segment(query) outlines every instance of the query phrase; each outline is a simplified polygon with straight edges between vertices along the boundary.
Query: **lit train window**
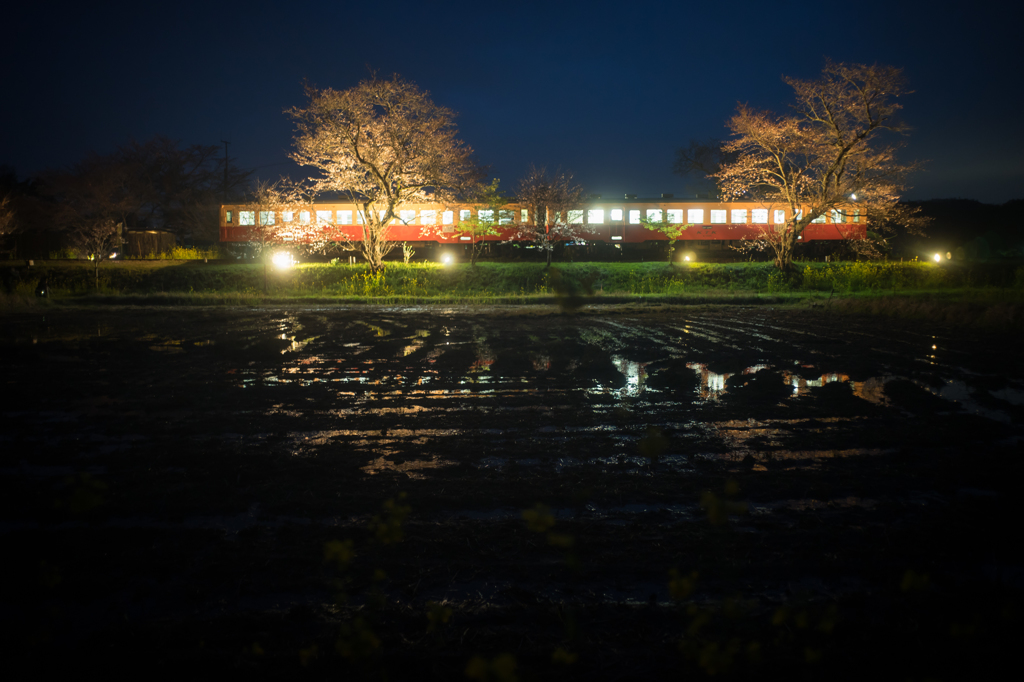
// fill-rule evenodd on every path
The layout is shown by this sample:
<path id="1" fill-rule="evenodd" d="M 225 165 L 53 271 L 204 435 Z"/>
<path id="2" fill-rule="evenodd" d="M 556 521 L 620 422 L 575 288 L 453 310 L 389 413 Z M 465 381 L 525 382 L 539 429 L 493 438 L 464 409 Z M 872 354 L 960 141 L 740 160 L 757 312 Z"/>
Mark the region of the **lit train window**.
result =
<path id="1" fill-rule="evenodd" d="M 338 210 L 337 213 L 337 220 L 338 224 L 347 225 L 352 225 L 352 210 Z"/>
<path id="2" fill-rule="evenodd" d="M 832 213 L 832 223 L 846 223 L 844 211 L 833 209 L 831 213 Z"/>
<path id="3" fill-rule="evenodd" d="M 525 224 L 529 221 L 528 220 L 529 213 L 528 209 L 521 209 L 521 222 Z"/>
<path id="4" fill-rule="evenodd" d="M 669 223 L 679 224 L 683 223 L 683 209 L 668 209 L 667 212 L 667 219 Z"/>
<path id="5" fill-rule="evenodd" d="M 629 224 L 640 224 L 640 210 L 629 210 Z"/>
<path id="6" fill-rule="evenodd" d="M 471 216 L 471 211 L 466 209 L 462 209 L 464 210 L 460 210 L 460 221 L 466 221 L 470 220 Z"/>
<path id="7" fill-rule="evenodd" d="M 567 212 L 567 220 L 569 224 L 583 224 L 583 210 L 571 210 Z"/>
<path id="8" fill-rule="evenodd" d="M 271 211 L 261 211 L 259 219 L 260 219 L 260 225 L 271 225 L 275 224 L 275 212 Z"/>
<path id="9" fill-rule="evenodd" d="M 785 210 L 777 209 L 774 212 L 774 224 L 784 224 L 786 221 L 785 214 Z"/>
<path id="10" fill-rule="evenodd" d="M 332 220 L 332 212 L 324 210 L 317 210 L 316 213 L 317 223 L 330 223 Z"/>
<path id="11" fill-rule="evenodd" d="M 423 225 L 436 225 L 436 210 L 422 210 L 420 213 L 420 223 Z"/>
<path id="12" fill-rule="evenodd" d="M 255 211 L 240 211 L 239 213 L 240 225 L 246 226 L 255 225 Z"/>
<path id="13" fill-rule="evenodd" d="M 768 209 L 752 209 L 752 223 L 757 224 L 768 224 Z"/>
<path id="14" fill-rule="evenodd" d="M 704 223 L 704 209 L 687 209 L 687 223 L 700 224 Z"/>
<path id="15" fill-rule="evenodd" d="M 723 209 L 719 210 L 712 209 L 710 212 L 710 224 L 726 224 L 726 210 Z"/>
<path id="16" fill-rule="evenodd" d="M 604 209 L 592 209 L 588 210 L 587 221 L 591 224 L 604 224 Z"/>
<path id="17" fill-rule="evenodd" d="M 310 215 L 309 211 L 300 211 L 299 216 L 299 220 L 300 224 L 309 224 L 310 220 Z"/>
<path id="18" fill-rule="evenodd" d="M 232 223 L 232 212 L 230 211 L 226 211 L 226 221 L 227 225 Z"/>
<path id="19" fill-rule="evenodd" d="M 416 216 L 416 210 L 401 210 L 399 213 L 399 218 L 402 223 L 407 225 L 415 222 Z"/>
<path id="20" fill-rule="evenodd" d="M 859 209 L 855 209 L 853 213 L 853 223 L 859 223 L 860 221 L 860 213 Z"/>
<path id="21" fill-rule="evenodd" d="M 449 210 L 442 213 L 442 220 L 444 225 L 452 225 L 454 221 L 454 212 Z"/>
<path id="22" fill-rule="evenodd" d="M 478 216 L 479 220 L 484 221 L 493 221 L 494 217 L 494 211 L 490 209 L 482 209 L 478 211 Z"/>
<path id="23" fill-rule="evenodd" d="M 647 220 L 651 221 L 660 222 L 662 219 L 662 209 L 647 209 L 646 214 Z"/>
<path id="24" fill-rule="evenodd" d="M 499 225 L 507 225 L 513 223 L 514 219 L 514 212 L 510 210 L 499 210 L 499 220 L 498 218 Z"/>
<path id="25" fill-rule="evenodd" d="M 293 211 L 282 211 L 282 222 L 293 222 Z"/>
<path id="26" fill-rule="evenodd" d="M 825 223 L 826 221 L 826 215 L 824 214 L 820 214 L 811 221 L 813 223 Z"/>
<path id="27" fill-rule="evenodd" d="M 610 209 L 610 219 L 613 221 L 621 221 L 623 217 L 623 209 Z"/>
<path id="28" fill-rule="evenodd" d="M 747 209 L 731 209 L 731 224 L 747 224 Z"/>

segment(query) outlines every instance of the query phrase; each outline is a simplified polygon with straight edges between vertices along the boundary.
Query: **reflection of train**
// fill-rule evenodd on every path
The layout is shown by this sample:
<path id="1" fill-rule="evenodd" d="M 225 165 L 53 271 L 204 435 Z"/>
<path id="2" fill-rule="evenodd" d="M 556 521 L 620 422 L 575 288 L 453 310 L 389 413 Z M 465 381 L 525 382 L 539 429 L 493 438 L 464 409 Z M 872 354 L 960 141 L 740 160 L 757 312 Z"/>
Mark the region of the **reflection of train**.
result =
<path id="1" fill-rule="evenodd" d="M 751 202 L 718 202 L 710 200 L 680 200 L 664 194 L 660 199 L 637 199 L 629 195 L 623 200 L 592 198 L 584 210 L 568 212 L 568 222 L 579 226 L 577 239 L 614 244 L 636 244 L 667 241 L 666 235 L 645 226 L 644 221 L 661 221 L 671 224 L 692 224 L 679 237 L 679 241 L 725 246 L 761 235 L 764 231 L 779 227 L 793 216 L 788 209 Z M 519 224 L 533 225 L 536 218 L 523 208 L 511 204 L 498 212 L 472 206 L 445 206 L 438 204 L 411 204 L 404 206 L 390 226 L 389 240 L 428 244 L 457 244 L 474 240 L 456 229 L 457 224 L 475 218 L 494 222 L 499 233 L 481 238 L 489 242 L 515 241 Z M 361 212 L 354 203 L 318 203 L 292 210 L 262 211 L 243 205 L 221 206 L 220 237 L 221 242 L 248 242 L 256 225 L 278 226 L 280 239 L 304 241 L 302 236 L 318 225 L 329 225 L 336 235 L 358 241 L 361 237 Z M 866 238 L 866 221 L 854 204 L 844 211 L 833 211 L 817 218 L 802 234 L 802 242 Z"/>

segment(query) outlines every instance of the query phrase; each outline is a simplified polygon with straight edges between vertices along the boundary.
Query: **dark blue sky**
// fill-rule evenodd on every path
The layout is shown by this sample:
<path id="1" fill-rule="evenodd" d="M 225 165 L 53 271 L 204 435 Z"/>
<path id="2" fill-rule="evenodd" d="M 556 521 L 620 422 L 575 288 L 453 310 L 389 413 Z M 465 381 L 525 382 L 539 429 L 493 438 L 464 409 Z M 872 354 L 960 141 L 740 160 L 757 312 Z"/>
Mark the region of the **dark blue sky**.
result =
<path id="1" fill-rule="evenodd" d="M 230 155 L 265 178 L 302 174 L 288 159 L 293 129 L 283 110 L 303 102 L 302 81 L 342 89 L 355 85 L 372 67 L 385 76 L 396 71 L 432 93 L 435 102 L 458 111 L 461 136 L 509 189 L 531 163 L 573 170 L 589 191 L 607 195 L 685 193 L 686 181 L 670 173 L 674 150 L 692 138 L 721 137 L 738 101 L 782 112 L 791 92 L 779 77 L 815 78 L 825 60 L 886 63 L 903 68 L 914 94 L 906 98 L 903 117 L 914 129 L 903 158 L 927 160 L 926 170 L 913 178 L 912 199 L 962 197 L 997 203 L 1024 196 L 1024 95 L 1019 24 L 989 3 L 835 3 L 782 0 L 778 2 L 562 2 L 477 3 L 253 2 L 243 3 L 189 2 L 94 9 L 43 3 L 6 12 L 9 28 L 2 42 L 4 103 L 0 108 L 0 164 L 12 164 L 21 176 L 72 162 L 91 150 L 106 152 L 130 138 L 143 139 L 158 133 L 189 143 L 215 144 L 230 139 Z"/>

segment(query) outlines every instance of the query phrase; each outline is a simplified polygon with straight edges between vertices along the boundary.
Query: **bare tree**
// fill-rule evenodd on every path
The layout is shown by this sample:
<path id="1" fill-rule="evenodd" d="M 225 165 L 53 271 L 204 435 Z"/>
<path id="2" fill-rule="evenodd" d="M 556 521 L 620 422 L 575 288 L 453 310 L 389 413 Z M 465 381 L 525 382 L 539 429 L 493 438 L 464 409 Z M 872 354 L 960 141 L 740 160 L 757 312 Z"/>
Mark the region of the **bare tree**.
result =
<path id="1" fill-rule="evenodd" d="M 516 197 L 517 202 L 527 210 L 532 222 L 521 222 L 517 225 L 516 238 L 530 240 L 545 251 L 547 266 L 551 265 L 554 246 L 558 241 L 578 239 L 586 232 L 583 218 L 585 199 L 584 189 L 575 183 L 572 173 L 560 171 L 550 175 L 546 169 L 532 166 L 520 182 Z"/>
<path id="2" fill-rule="evenodd" d="M 139 211 L 139 179 L 133 167 L 114 156 L 93 155 L 66 170 L 51 172 L 42 177 L 41 182 L 44 194 L 53 202 L 53 220 L 65 234 L 69 244 L 79 255 L 93 261 L 95 284 L 98 289 L 98 270 L 100 263 L 112 257 L 121 246 L 123 229 L 129 218 Z"/>
<path id="3" fill-rule="evenodd" d="M 355 87 L 344 91 L 306 87 L 307 105 L 288 110 L 296 125 L 294 160 L 301 165 L 315 168 L 320 174 L 310 179 L 314 192 L 334 191 L 343 193 L 362 208 L 359 213 L 362 230 L 361 250 L 372 270 L 382 270 L 384 257 L 397 245 L 391 240 L 389 228 L 404 204 L 429 201 L 444 203 L 451 201 L 476 182 L 480 174 L 471 159 L 472 150 L 457 138 L 453 111 L 435 105 L 427 92 L 396 75 L 387 81 L 373 76 Z"/>
<path id="4" fill-rule="evenodd" d="M 237 168 L 225 170 L 225 161 L 218 146 L 194 144 L 182 147 L 180 142 L 158 135 L 143 142 L 130 141 L 116 150 L 112 156 L 131 169 L 136 177 L 135 189 L 139 207 L 131 227 L 147 227 L 167 230 L 181 237 L 189 234 L 207 239 L 216 233 L 220 204 L 228 194 L 239 198 L 252 173 Z"/>
<path id="5" fill-rule="evenodd" d="M 720 171 L 724 163 L 735 162 L 735 155 L 723 152 L 723 141 L 715 139 L 699 140 L 691 139 L 687 147 L 678 147 L 672 169 L 673 173 L 685 178 L 690 178 L 694 181 L 695 187 L 701 195 L 717 195 L 717 187 L 713 176 Z"/>
<path id="6" fill-rule="evenodd" d="M 0 198 L 0 247 L 6 246 L 8 237 L 13 234 L 16 228 L 15 213 L 12 206 L 11 196 L 5 195 Z M 12 252 L 12 249 L 7 249 L 8 252 Z"/>
<path id="7" fill-rule="evenodd" d="M 749 245 L 772 249 L 778 268 L 791 269 L 798 238 L 814 219 L 854 206 L 863 215 L 871 215 L 880 224 L 897 215 L 899 197 L 905 189 L 905 177 L 917 165 L 897 163 L 896 154 L 901 141 L 884 139 L 883 133 L 907 134 L 908 128 L 896 119 L 899 97 L 908 93 L 901 70 L 888 66 L 833 63 L 828 60 L 819 79 L 811 81 L 784 78 L 793 89 L 796 100 L 791 115 L 781 116 L 742 105 L 727 125 L 734 137 L 721 148 L 726 157 L 715 176 L 724 197 L 760 201 L 764 207 L 786 207 L 788 217 L 786 224 L 765 228 L 763 236 Z"/>

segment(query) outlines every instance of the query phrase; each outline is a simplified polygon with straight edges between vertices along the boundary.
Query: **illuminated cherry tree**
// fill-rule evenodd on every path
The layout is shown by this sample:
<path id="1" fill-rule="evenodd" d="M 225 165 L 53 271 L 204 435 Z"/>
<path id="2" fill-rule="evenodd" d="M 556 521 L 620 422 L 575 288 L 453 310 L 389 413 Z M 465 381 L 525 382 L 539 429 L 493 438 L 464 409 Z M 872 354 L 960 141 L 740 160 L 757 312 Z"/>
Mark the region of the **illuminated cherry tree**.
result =
<path id="1" fill-rule="evenodd" d="M 551 265 L 554 246 L 557 242 L 578 239 L 587 231 L 583 220 L 585 200 L 584 189 L 574 181 L 573 173 L 559 171 L 551 175 L 545 168 L 531 167 L 525 177 L 520 181 L 516 197 L 517 203 L 527 210 L 532 221 L 519 222 L 514 238 L 529 240 L 545 251 L 547 266 Z"/>
<path id="2" fill-rule="evenodd" d="M 340 192 L 361 207 L 358 221 L 362 231 L 361 249 L 372 270 L 382 270 L 384 257 L 397 245 L 390 239 L 390 227 L 405 204 L 427 202 L 448 203 L 474 186 L 480 175 L 471 158 L 472 150 L 457 138 L 453 112 L 434 104 L 428 93 L 396 75 L 387 81 L 375 76 L 346 91 L 306 87 L 307 105 L 288 110 L 296 125 L 295 151 L 291 156 L 298 164 L 316 169 L 319 173 L 310 179 L 313 193 Z"/>
<path id="3" fill-rule="evenodd" d="M 827 61 L 820 78 L 812 81 L 784 78 L 796 95 L 792 114 L 782 116 L 741 105 L 727 126 L 734 136 L 722 146 L 724 162 L 714 176 L 725 199 L 759 200 L 768 210 L 786 208 L 787 222 L 763 228 L 764 234 L 749 245 L 773 250 L 777 267 L 790 270 L 798 238 L 816 218 L 853 207 L 877 225 L 891 225 L 894 219 L 914 230 L 921 224 L 898 205 L 908 173 L 917 166 L 897 162 L 896 153 L 902 145 L 899 136 L 908 133 L 908 128 L 896 119 L 900 97 L 908 93 L 901 70 L 888 66 L 833 63 Z"/>

